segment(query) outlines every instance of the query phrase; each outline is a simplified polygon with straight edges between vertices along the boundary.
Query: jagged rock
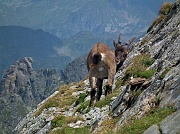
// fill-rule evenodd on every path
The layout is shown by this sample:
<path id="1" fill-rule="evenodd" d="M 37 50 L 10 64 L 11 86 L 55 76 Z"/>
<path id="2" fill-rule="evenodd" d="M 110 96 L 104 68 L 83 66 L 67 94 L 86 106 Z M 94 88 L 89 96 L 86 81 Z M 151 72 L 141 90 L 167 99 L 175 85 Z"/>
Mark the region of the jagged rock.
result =
<path id="1" fill-rule="evenodd" d="M 125 93 L 124 89 L 117 99 L 111 103 L 111 108 L 114 112 L 114 115 L 122 114 L 120 119 L 117 125 L 122 125 L 124 122 L 124 120 L 127 120 L 133 116 L 137 118 L 141 118 L 146 113 L 157 104 L 156 96 L 160 96 L 160 106 L 173 105 L 178 109 L 180 105 L 179 103 L 180 85 L 179 68 L 180 54 L 179 56 L 180 47 L 179 43 L 180 41 L 180 37 L 179 26 L 180 28 L 179 19 L 180 14 L 179 11 L 179 2 L 177 1 L 173 6 L 171 13 L 168 15 L 168 19 L 162 22 L 164 27 L 160 24 L 154 28 L 152 32 L 148 33 L 142 40 L 146 40 L 152 43 L 146 43 L 143 45 L 135 45 L 132 51 L 128 56 L 122 67 L 121 66 L 122 71 L 118 72 L 119 77 L 117 78 L 122 78 L 124 75 L 124 70 L 130 65 L 133 58 L 137 54 L 141 53 L 141 50 L 145 49 L 147 45 L 149 49 L 145 52 L 150 53 L 151 57 L 155 57 L 155 62 L 147 69 L 156 69 L 157 73 L 151 79 L 146 86 L 143 92 L 138 96 L 137 100 L 128 107 L 127 106 L 127 100 L 129 100 L 129 92 L 127 88 Z M 162 81 L 159 77 L 168 67 L 170 70 L 165 76 Z M 119 102 L 117 101 L 119 98 Z M 141 43 L 136 43 L 139 44 Z"/>
<path id="2" fill-rule="evenodd" d="M 162 131 L 163 134 L 176 134 L 180 133 L 180 125 L 179 127 L 180 123 L 180 110 L 177 111 L 171 115 L 167 117 L 160 123 L 160 127 Z"/>
<path id="3" fill-rule="evenodd" d="M 68 65 L 67 66 L 62 72 L 61 70 L 62 81 L 63 79 L 65 83 L 77 82 L 85 78 L 86 77 L 88 73 L 86 65 L 86 59 L 87 57 L 85 56 L 81 56 L 83 57 L 80 57 L 74 60 Z"/>
<path id="4" fill-rule="evenodd" d="M 144 132 L 143 134 L 160 134 L 159 127 L 157 125 L 153 125 L 145 131 Z"/>
<path id="5" fill-rule="evenodd" d="M 136 85 L 144 83 L 146 79 L 145 78 L 141 78 L 139 77 L 137 78 L 133 78 L 129 81 L 129 85 Z"/>
<path id="6" fill-rule="evenodd" d="M 161 85 L 162 91 L 163 92 L 159 93 L 161 101 L 160 104 L 161 107 L 170 104 L 168 105 L 173 105 L 176 107 L 174 108 L 180 109 L 180 99 L 179 101 L 180 95 L 180 89 L 179 91 L 180 87 L 180 64 L 176 65 L 178 66 L 172 68 L 166 75 L 164 79 L 162 80 Z"/>
<path id="7" fill-rule="evenodd" d="M 156 126 L 158 125 L 153 125 L 144 132 L 144 134 L 160 134 L 160 131 L 158 130 L 161 130 L 161 133 L 164 134 L 178 134 L 180 131 L 180 126 L 179 128 L 180 120 L 180 110 L 179 110 L 175 112 L 171 115 L 167 117 L 160 123 L 160 127 Z"/>
<path id="8" fill-rule="evenodd" d="M 22 59 L 19 59 L 21 60 L 15 62 L 15 64 L 10 66 L 7 70 L 4 71 L 4 75 L 1 81 L 0 82 L 0 106 L 1 110 L 0 113 L 0 117 L 4 123 L 1 123 L 0 126 L 5 133 L 11 133 L 11 130 L 14 129 L 18 122 L 30 111 L 39 103 L 49 96 L 50 95 L 56 90 L 60 83 L 60 78 L 56 72 L 57 71 L 53 69 L 47 70 L 49 69 L 42 69 L 35 71 L 33 70 L 32 66 L 32 62 L 33 62 L 32 58 L 26 57 Z M 4 111 L 9 114 L 5 116 L 3 111 Z M 11 125 L 8 124 L 10 123 Z M 1 129 L 0 132 L 1 134 Z"/>

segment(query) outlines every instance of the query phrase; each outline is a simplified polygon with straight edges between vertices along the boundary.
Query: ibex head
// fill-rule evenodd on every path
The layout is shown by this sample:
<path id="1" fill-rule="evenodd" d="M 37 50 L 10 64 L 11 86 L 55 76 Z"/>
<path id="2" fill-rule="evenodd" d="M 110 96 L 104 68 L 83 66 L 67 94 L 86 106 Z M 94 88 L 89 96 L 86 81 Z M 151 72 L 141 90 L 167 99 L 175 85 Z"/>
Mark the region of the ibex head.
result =
<path id="1" fill-rule="evenodd" d="M 122 34 L 120 34 L 118 39 L 118 43 L 116 43 L 113 39 L 113 44 L 115 48 L 115 52 L 114 50 L 115 54 L 116 62 L 117 63 L 117 67 L 116 71 L 118 71 L 118 69 L 124 64 L 122 63 L 126 60 L 128 53 L 129 55 L 130 49 L 130 45 L 133 41 L 135 38 L 136 37 L 131 38 L 128 42 L 123 45 L 121 42 L 121 38 Z"/>

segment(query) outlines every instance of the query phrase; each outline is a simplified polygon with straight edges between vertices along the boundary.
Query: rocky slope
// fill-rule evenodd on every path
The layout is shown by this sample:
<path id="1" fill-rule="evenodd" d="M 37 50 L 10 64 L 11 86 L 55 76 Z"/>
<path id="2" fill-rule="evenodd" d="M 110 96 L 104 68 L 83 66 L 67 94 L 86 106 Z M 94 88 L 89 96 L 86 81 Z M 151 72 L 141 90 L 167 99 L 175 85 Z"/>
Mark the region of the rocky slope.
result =
<path id="1" fill-rule="evenodd" d="M 35 108 L 36 105 L 48 97 L 56 90 L 60 83 L 60 79 L 56 72 L 56 70 L 52 69 L 41 69 L 37 71 L 34 71 L 32 67 L 32 59 L 27 57 L 17 61 L 6 70 L 4 71 L 4 75 L 1 81 L 0 82 L 0 116 L 0 126 L 1 128 L 0 133 L 11 133 L 12 130 L 23 117 L 30 111 Z"/>
<path id="2" fill-rule="evenodd" d="M 170 12 L 164 15 L 162 20 L 155 24 L 143 38 L 133 46 L 132 50 L 121 68 L 117 73 L 115 77 L 115 81 L 113 93 L 105 97 L 103 96 L 100 101 L 95 103 L 94 107 L 88 108 L 89 100 L 90 99 L 88 94 L 90 90 L 88 79 L 81 82 L 63 86 L 50 97 L 38 105 L 38 107 L 27 115 L 17 126 L 14 131 L 15 132 L 26 134 L 27 133 L 48 133 L 53 134 L 60 133 L 64 133 L 68 134 L 73 133 L 127 133 L 145 133 L 143 134 L 160 133 L 167 134 L 171 133 L 175 134 L 180 132 L 179 123 L 180 125 L 180 100 L 179 102 L 180 94 L 180 53 L 179 55 L 180 47 L 180 25 L 179 16 L 180 2 L 177 0 L 172 6 Z"/>

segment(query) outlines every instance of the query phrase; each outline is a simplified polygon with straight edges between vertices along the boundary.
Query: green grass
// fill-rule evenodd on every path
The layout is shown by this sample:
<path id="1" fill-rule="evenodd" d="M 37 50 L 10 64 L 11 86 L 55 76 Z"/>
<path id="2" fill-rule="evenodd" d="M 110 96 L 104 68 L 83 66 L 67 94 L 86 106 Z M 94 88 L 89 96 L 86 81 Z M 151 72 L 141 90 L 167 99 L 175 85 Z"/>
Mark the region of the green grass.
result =
<path id="1" fill-rule="evenodd" d="M 83 121 L 83 119 L 81 117 L 77 116 L 69 116 L 67 117 L 63 115 L 58 115 L 51 121 L 51 125 L 52 129 L 58 127 L 68 127 L 68 124 L 71 123 L 76 123 L 78 120 Z"/>
<path id="2" fill-rule="evenodd" d="M 79 128 L 75 128 L 65 127 L 54 132 L 49 133 L 52 134 L 90 134 L 90 126 L 84 126 L 86 127 Z"/>
<path id="3" fill-rule="evenodd" d="M 120 90 L 114 90 L 112 93 L 107 95 L 104 99 L 100 99 L 100 101 L 97 101 L 94 106 L 97 107 L 101 108 L 105 106 L 110 104 L 112 102 L 111 98 L 114 97 L 116 97 L 120 92 Z"/>
<path id="4" fill-rule="evenodd" d="M 169 13 L 172 7 L 172 4 L 168 2 L 164 2 L 166 3 L 163 3 L 159 11 L 159 15 L 153 22 L 149 28 L 148 27 L 147 33 L 151 31 L 153 27 L 159 24 Z"/>
<path id="5" fill-rule="evenodd" d="M 169 106 L 170 107 L 166 107 L 154 109 L 149 112 L 144 118 L 138 119 L 132 119 L 132 123 L 123 125 L 117 132 L 117 133 L 124 134 L 141 134 L 148 128 L 154 124 L 159 125 L 160 122 L 166 117 L 176 111 L 174 108 Z"/>
<path id="6" fill-rule="evenodd" d="M 88 108 L 90 101 L 89 99 L 88 101 L 84 102 L 80 105 L 76 111 L 82 113 L 87 107 L 86 113 L 91 109 Z"/>
<path id="7" fill-rule="evenodd" d="M 143 60 L 142 58 L 141 64 L 145 66 L 145 67 L 149 67 L 150 66 L 154 63 L 155 59 L 154 58 L 150 58 L 150 56 L 148 55 L 144 55 Z"/>
<path id="8" fill-rule="evenodd" d="M 118 79 L 115 84 L 116 85 L 116 89 L 115 90 L 121 89 L 120 88 L 122 85 L 123 81 Z"/>
<path id="9" fill-rule="evenodd" d="M 59 117 L 55 117 L 51 122 L 52 128 L 58 127 L 62 127 L 63 125 L 66 121 L 65 119 L 67 118 L 64 116 L 57 116 Z"/>
<path id="10" fill-rule="evenodd" d="M 77 105 L 84 102 L 84 99 L 89 95 L 87 93 L 84 93 L 80 94 L 80 95 L 76 102 L 74 103 Z"/>
<path id="11" fill-rule="evenodd" d="M 133 61 L 133 63 L 127 70 L 123 79 L 123 83 L 125 83 L 125 81 L 129 80 L 129 79 L 131 76 L 136 77 L 149 78 L 153 76 L 155 74 L 156 70 L 146 70 L 147 68 L 148 67 L 152 65 L 154 63 L 155 59 L 151 58 L 150 55 L 144 54 L 142 54 L 137 56 L 133 59 L 132 63 Z"/>
<path id="12" fill-rule="evenodd" d="M 160 9 L 159 12 L 159 14 L 165 15 L 169 14 L 170 11 L 172 7 L 172 3 L 168 2 L 167 2 L 163 3 L 163 4 Z"/>
<path id="13" fill-rule="evenodd" d="M 72 83 L 68 85 L 63 85 L 60 87 L 59 88 L 59 93 L 52 97 L 47 100 L 34 115 L 34 116 L 38 117 L 36 116 L 40 115 L 44 108 L 45 109 L 52 107 L 58 107 L 62 109 L 62 110 L 66 110 L 70 108 L 69 107 L 78 99 L 76 97 L 71 94 L 74 92 L 83 90 L 83 88 L 84 84 L 81 82 L 78 83 Z M 69 87 L 76 85 L 77 85 L 77 88 L 72 89 Z"/>
<path id="14" fill-rule="evenodd" d="M 164 79 L 165 75 L 170 71 L 170 68 L 168 68 L 164 70 L 162 74 L 161 74 L 159 78 L 160 78 L 160 80 Z"/>
<path id="15" fill-rule="evenodd" d="M 155 74 L 156 70 L 146 70 L 144 71 L 136 72 L 134 75 L 134 77 L 138 77 L 149 78 L 153 76 Z"/>

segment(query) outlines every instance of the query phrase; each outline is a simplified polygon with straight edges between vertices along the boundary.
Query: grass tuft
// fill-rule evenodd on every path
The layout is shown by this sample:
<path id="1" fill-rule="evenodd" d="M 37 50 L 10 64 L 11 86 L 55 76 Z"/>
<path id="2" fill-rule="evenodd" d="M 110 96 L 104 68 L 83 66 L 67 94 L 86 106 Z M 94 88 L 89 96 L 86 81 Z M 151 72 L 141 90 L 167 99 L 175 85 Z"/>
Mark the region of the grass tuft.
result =
<path id="1" fill-rule="evenodd" d="M 100 99 L 100 101 L 97 101 L 94 106 L 97 107 L 101 108 L 105 106 L 110 104 L 112 102 L 111 98 L 114 97 L 116 97 L 120 92 L 120 90 L 114 90 L 112 93 L 107 95 L 104 99 Z"/>
<path id="2" fill-rule="evenodd" d="M 53 97 L 48 99 L 40 108 L 35 114 L 36 117 L 41 114 L 41 111 L 42 113 L 43 109 L 46 109 L 52 107 L 58 107 L 62 109 L 62 110 L 66 110 L 78 99 L 74 96 L 72 96 L 73 91 L 74 92 L 83 90 L 83 84 L 82 82 L 75 84 L 76 83 L 72 83 L 68 85 L 62 85 L 59 89 L 59 93 L 57 94 Z M 74 88 L 70 88 L 75 85 L 76 85 Z"/>
<path id="3" fill-rule="evenodd" d="M 172 5 L 173 4 L 169 2 L 165 2 L 165 4 L 164 2 L 159 11 L 159 14 L 166 15 L 170 12 Z"/>
<path id="4" fill-rule="evenodd" d="M 75 101 L 75 105 L 77 105 L 84 102 L 84 99 L 89 95 L 87 93 L 84 93 L 80 94 L 80 95 L 76 102 Z"/>
<path id="5" fill-rule="evenodd" d="M 132 76 L 135 77 L 139 77 L 148 78 L 152 77 L 156 71 L 157 70 L 146 70 L 147 68 L 148 67 L 153 64 L 155 60 L 152 58 L 149 57 L 151 56 L 146 54 L 142 54 L 137 56 L 133 59 L 133 64 L 128 68 L 123 79 L 123 83 L 128 80 L 130 80 L 128 79 Z"/>
<path id="6" fill-rule="evenodd" d="M 165 75 L 170 71 L 170 68 L 166 68 L 168 69 L 165 69 L 163 73 L 161 74 L 159 78 L 160 78 L 160 80 L 164 79 Z"/>
<path id="7" fill-rule="evenodd" d="M 90 134 L 90 126 L 84 126 L 86 127 L 79 128 L 75 128 L 65 127 L 54 132 L 49 133 L 52 134 Z"/>
<path id="8" fill-rule="evenodd" d="M 163 4 L 160 9 L 159 12 L 160 15 L 155 19 L 149 28 L 148 27 L 147 33 L 151 31 L 153 27 L 159 24 L 169 13 L 172 7 L 172 3 L 166 2 L 164 3 Z"/>
<path id="9" fill-rule="evenodd" d="M 132 123 L 123 125 L 117 132 L 117 133 L 124 134 L 130 134 L 128 133 L 137 134 L 135 133 L 141 134 L 148 128 L 154 124 L 158 125 L 164 118 L 176 111 L 173 107 L 168 106 L 168 107 L 159 108 L 153 109 L 143 118 L 139 119 L 132 118 Z"/>
<path id="10" fill-rule="evenodd" d="M 80 105 L 76 111 L 82 113 L 87 107 L 87 110 L 84 112 L 87 113 L 90 109 L 89 110 L 88 108 L 90 101 L 89 99 L 88 101 L 84 102 Z"/>

